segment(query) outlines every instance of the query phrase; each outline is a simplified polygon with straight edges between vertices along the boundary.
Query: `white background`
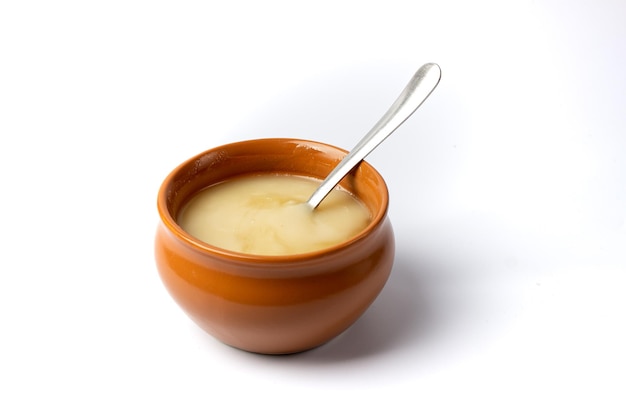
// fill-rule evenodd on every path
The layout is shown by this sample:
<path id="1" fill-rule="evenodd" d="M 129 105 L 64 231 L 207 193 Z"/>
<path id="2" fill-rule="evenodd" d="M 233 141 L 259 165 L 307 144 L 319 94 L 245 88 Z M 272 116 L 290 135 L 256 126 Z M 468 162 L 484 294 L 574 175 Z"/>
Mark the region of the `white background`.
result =
<path id="1" fill-rule="evenodd" d="M 626 4 L 622 1 L 315 1 L 9 1 L 0 4 L 0 415 L 288 415 L 452 415 L 622 415 L 626 414 L 625 304 L 626 252 Z M 280 357 L 254 355 L 229 348 L 200 331 L 171 300 L 160 281 L 153 262 L 153 239 L 157 221 L 155 198 L 162 179 L 180 162 L 214 145 L 251 138 L 288 137 L 314 139 L 349 148 L 375 123 L 421 64 L 436 61 L 444 71 L 440 86 L 407 123 L 367 158 L 385 177 L 391 193 L 390 214 L 397 238 L 397 258 L 390 281 L 371 309 L 349 330 L 329 344 L 304 354 Z"/>

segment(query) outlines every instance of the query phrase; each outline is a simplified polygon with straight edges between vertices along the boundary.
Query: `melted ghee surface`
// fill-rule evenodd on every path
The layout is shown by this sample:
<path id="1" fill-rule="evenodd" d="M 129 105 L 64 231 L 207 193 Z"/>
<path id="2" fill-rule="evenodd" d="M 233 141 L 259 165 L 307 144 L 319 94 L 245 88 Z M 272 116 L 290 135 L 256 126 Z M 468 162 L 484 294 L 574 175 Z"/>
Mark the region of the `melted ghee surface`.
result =
<path id="1" fill-rule="evenodd" d="M 288 255 L 315 251 L 347 241 L 364 229 L 370 221 L 370 213 L 362 203 L 346 191 L 336 187 L 314 211 L 304 203 L 318 186 L 320 181 L 309 178 L 285 175 L 260 175 L 234 179 L 208 187 L 197 194 L 185 205 L 176 222 L 189 234 L 209 244 L 236 252 L 261 255 Z"/>

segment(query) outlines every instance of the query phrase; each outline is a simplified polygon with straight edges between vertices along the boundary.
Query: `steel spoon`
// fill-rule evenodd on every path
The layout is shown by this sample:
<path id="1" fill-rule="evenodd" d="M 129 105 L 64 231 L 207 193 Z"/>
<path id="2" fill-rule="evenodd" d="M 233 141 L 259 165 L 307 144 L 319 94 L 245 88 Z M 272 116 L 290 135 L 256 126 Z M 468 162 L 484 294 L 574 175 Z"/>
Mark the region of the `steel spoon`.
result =
<path id="1" fill-rule="evenodd" d="M 322 182 L 309 198 L 306 203 L 313 211 L 338 183 L 358 164 L 417 110 L 439 83 L 441 76 L 441 69 L 437 64 L 429 63 L 420 67 L 399 96 L 383 116 L 361 140 L 338 164 Z"/>

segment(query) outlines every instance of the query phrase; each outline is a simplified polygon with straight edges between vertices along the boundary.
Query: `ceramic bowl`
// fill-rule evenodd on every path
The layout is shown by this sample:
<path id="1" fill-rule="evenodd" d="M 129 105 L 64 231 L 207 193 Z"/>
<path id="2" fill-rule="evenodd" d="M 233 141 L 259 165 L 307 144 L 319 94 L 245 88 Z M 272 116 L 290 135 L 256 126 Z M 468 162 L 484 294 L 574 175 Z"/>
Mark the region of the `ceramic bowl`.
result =
<path id="1" fill-rule="evenodd" d="M 175 301 L 198 326 L 226 344 L 246 351 L 268 354 L 284 354 L 304 351 L 321 345 L 342 333 L 362 315 L 380 293 L 389 277 L 394 257 L 394 241 L 392 227 L 388 218 L 388 190 L 382 177 L 369 163 L 363 162 L 342 180 L 341 185 L 365 204 L 372 214 L 372 220 L 362 232 L 350 240 L 316 252 L 285 256 L 251 255 L 229 251 L 202 242 L 184 231 L 176 222 L 178 213 L 194 194 L 211 184 L 248 174 L 275 173 L 324 178 L 348 152 L 327 144 L 299 139 L 257 139 L 228 144 L 204 152 L 188 160 L 173 170 L 162 184 L 158 194 L 157 205 L 160 218 L 155 241 L 155 256 L 157 268 L 163 283 Z"/>

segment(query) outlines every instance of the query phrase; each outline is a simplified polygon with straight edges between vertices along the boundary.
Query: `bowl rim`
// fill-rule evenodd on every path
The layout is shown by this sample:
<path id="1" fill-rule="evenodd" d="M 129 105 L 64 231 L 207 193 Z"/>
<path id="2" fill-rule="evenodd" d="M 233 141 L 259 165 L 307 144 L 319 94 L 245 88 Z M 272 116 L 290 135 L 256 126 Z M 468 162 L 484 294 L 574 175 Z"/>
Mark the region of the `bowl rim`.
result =
<path id="1" fill-rule="evenodd" d="M 250 263 L 276 264 L 309 261 L 313 261 L 322 257 L 338 255 L 345 250 L 364 240 L 382 226 L 387 217 L 389 208 L 389 192 L 385 181 L 381 174 L 370 164 L 364 160 L 358 166 L 370 170 L 380 183 L 383 192 L 381 196 L 380 210 L 376 212 L 368 225 L 356 235 L 349 239 L 334 245 L 317 250 L 285 255 L 271 255 L 253 254 L 234 251 L 210 244 L 192 236 L 179 225 L 170 213 L 167 200 L 167 192 L 172 182 L 181 171 L 200 160 L 207 155 L 224 151 L 233 146 L 244 146 L 249 143 L 274 142 L 295 143 L 326 153 L 330 150 L 338 151 L 344 155 L 349 152 L 344 149 L 327 143 L 306 139 L 277 137 L 275 138 L 261 138 L 244 140 L 225 143 L 205 150 L 189 158 L 178 165 L 165 177 L 159 188 L 157 198 L 157 209 L 163 225 L 180 241 L 201 253 L 226 260 Z"/>

